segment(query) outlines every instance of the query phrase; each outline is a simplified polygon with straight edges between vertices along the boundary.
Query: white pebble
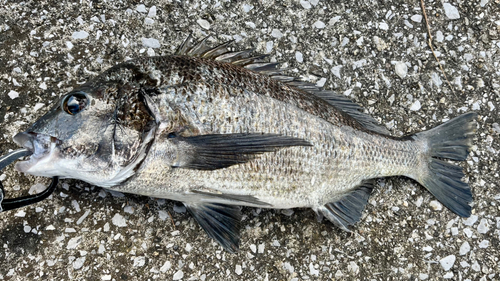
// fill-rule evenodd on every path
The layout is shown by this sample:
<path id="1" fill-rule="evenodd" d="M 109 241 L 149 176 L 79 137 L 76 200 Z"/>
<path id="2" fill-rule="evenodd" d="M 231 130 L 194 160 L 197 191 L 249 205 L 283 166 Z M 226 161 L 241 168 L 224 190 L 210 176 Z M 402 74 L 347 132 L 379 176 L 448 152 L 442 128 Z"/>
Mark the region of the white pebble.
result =
<path id="1" fill-rule="evenodd" d="M 267 42 L 266 43 L 266 53 L 271 53 L 273 48 L 274 43 L 273 41 L 269 41 Z"/>
<path id="2" fill-rule="evenodd" d="M 412 21 L 420 23 L 422 20 L 422 15 L 417 15 L 419 14 L 415 15 L 414 15 L 410 18 Z"/>
<path id="3" fill-rule="evenodd" d="M 265 244 L 263 243 L 261 244 L 259 244 L 258 249 L 258 253 L 264 253 L 265 248 Z"/>
<path id="4" fill-rule="evenodd" d="M 161 210 L 159 212 L 159 218 L 164 221 L 169 218 L 170 218 L 170 214 L 169 216 L 168 212 Z"/>
<path id="5" fill-rule="evenodd" d="M 68 243 L 66 247 L 68 249 L 75 249 L 82 241 L 82 237 L 80 236 L 72 238 L 68 241 Z"/>
<path id="6" fill-rule="evenodd" d="M 463 223 L 467 226 L 471 226 L 478 220 L 478 216 L 476 215 L 471 215 L 470 217 L 466 219 Z"/>
<path id="7" fill-rule="evenodd" d="M 149 10 L 148 15 L 148 17 L 152 18 L 156 16 L 156 12 L 157 12 L 156 6 L 152 6 Z"/>
<path id="8" fill-rule="evenodd" d="M 313 263 L 310 263 L 309 266 L 309 271 L 310 275 L 317 276 L 319 276 L 319 270 L 315 269 Z"/>
<path id="9" fill-rule="evenodd" d="M 388 24 L 384 22 L 380 23 L 379 24 L 379 28 L 382 30 L 386 30 L 386 32 L 389 28 Z"/>
<path id="10" fill-rule="evenodd" d="M 444 40 L 444 35 L 441 31 L 437 31 L 436 33 L 436 37 L 435 37 L 437 42 L 443 42 Z"/>
<path id="11" fill-rule="evenodd" d="M 112 219 L 112 223 L 116 226 L 120 227 L 124 227 L 128 225 L 127 224 L 125 218 L 121 215 L 117 213 L 117 215 L 116 213 Z"/>
<path id="12" fill-rule="evenodd" d="M 254 8 L 254 6 L 250 4 L 243 4 L 242 7 L 244 12 L 247 13 Z"/>
<path id="13" fill-rule="evenodd" d="M 255 29 L 256 27 L 255 23 L 251 22 L 245 22 L 245 25 L 250 28 Z"/>
<path id="14" fill-rule="evenodd" d="M 183 278 L 184 274 L 182 270 L 180 270 L 176 272 L 173 276 L 173 280 L 179 280 Z"/>
<path id="15" fill-rule="evenodd" d="M 251 244 L 250 247 L 251 251 L 254 253 L 256 253 L 257 249 L 255 244 Z"/>
<path id="16" fill-rule="evenodd" d="M 406 77 L 408 70 L 406 63 L 400 61 L 395 64 L 395 71 L 398 76 L 402 79 Z"/>
<path id="17" fill-rule="evenodd" d="M 75 39 L 84 39 L 88 37 L 89 35 L 90 34 L 85 31 L 77 31 L 79 32 L 75 32 L 72 34 L 72 38 Z"/>
<path id="18" fill-rule="evenodd" d="M 445 257 L 440 260 L 440 263 L 443 269 L 446 271 L 450 270 L 454 264 L 454 263 L 456 260 L 456 256 L 454 255 L 450 255 Z"/>
<path id="19" fill-rule="evenodd" d="M 109 275 L 104 275 L 100 278 L 102 279 L 100 280 L 107 281 L 112 279 L 112 276 L 108 274 Z"/>
<path id="20" fill-rule="evenodd" d="M 146 8 L 144 4 L 141 4 L 136 7 L 136 11 L 140 12 L 141 13 L 145 13 L 147 12 Z"/>
<path id="21" fill-rule="evenodd" d="M 41 108 L 45 106 L 45 104 L 41 103 L 36 103 L 34 107 L 33 106 L 33 111 L 35 112 L 39 110 Z"/>
<path id="22" fill-rule="evenodd" d="M 198 21 L 197 19 L 197 23 L 203 28 L 207 30 L 210 29 L 211 25 L 208 21 L 203 19 L 199 19 Z"/>
<path id="23" fill-rule="evenodd" d="M 136 267 L 141 267 L 145 265 L 146 260 L 144 256 L 139 256 L 134 259 L 133 266 Z"/>
<path id="24" fill-rule="evenodd" d="M 71 43 L 73 42 L 67 41 L 66 40 L 66 44 L 65 42 L 67 48 L 70 50 L 75 46 Z"/>
<path id="25" fill-rule="evenodd" d="M 236 265 L 235 272 L 237 275 L 241 275 L 242 273 L 242 269 L 241 265 Z"/>
<path id="26" fill-rule="evenodd" d="M 153 48 L 160 48 L 160 43 L 157 39 L 153 38 L 141 38 L 142 43 L 144 47 Z"/>
<path id="27" fill-rule="evenodd" d="M 297 62 L 302 63 L 303 61 L 303 54 L 301 52 L 297 51 L 295 54 L 295 59 L 296 57 Z"/>
<path id="28" fill-rule="evenodd" d="M 431 201 L 429 205 L 434 211 L 438 211 L 442 210 L 442 204 L 439 202 L 435 200 L 434 200 L 432 201 Z"/>
<path id="29" fill-rule="evenodd" d="M 316 28 L 321 29 L 325 28 L 326 24 L 325 26 L 325 23 L 319 20 L 315 22 L 314 25 Z"/>
<path id="30" fill-rule="evenodd" d="M 321 87 L 323 87 L 327 80 L 327 79 L 323 77 L 324 78 L 319 79 L 316 84 L 316 86 Z"/>
<path id="31" fill-rule="evenodd" d="M 490 243 L 489 244 L 489 240 L 482 240 L 479 245 L 479 248 L 488 248 Z"/>
<path id="32" fill-rule="evenodd" d="M 353 273 L 356 274 L 360 273 L 359 272 L 359 267 L 355 262 L 351 261 L 348 266 L 348 270 Z"/>
<path id="33" fill-rule="evenodd" d="M 271 33 L 271 36 L 275 38 L 280 39 L 283 35 L 281 31 L 277 29 L 273 29 Z"/>
<path id="34" fill-rule="evenodd" d="M 9 90 L 8 96 L 12 99 L 18 98 L 19 97 L 19 93 L 15 91 L 11 90 L 10 92 Z"/>
<path id="35" fill-rule="evenodd" d="M 450 19 L 459 19 L 460 17 L 459 13 L 457 8 L 449 3 L 443 3 L 443 7 L 445 11 L 446 16 Z"/>
<path id="36" fill-rule="evenodd" d="M 344 65 L 339 65 L 332 67 L 331 71 L 336 77 L 340 79 L 341 78 L 341 74 L 340 71 L 343 66 Z"/>
<path id="37" fill-rule="evenodd" d="M 309 1 L 301 0 L 300 2 L 301 6 L 305 9 L 310 9 L 312 7 Z"/>
<path id="38" fill-rule="evenodd" d="M 422 274 L 419 274 L 419 278 L 420 280 L 424 280 L 428 279 L 429 275 L 424 273 L 420 273 Z"/>
<path id="39" fill-rule="evenodd" d="M 154 24 L 154 20 L 148 17 L 146 17 L 144 21 L 144 22 L 146 25 L 150 25 Z"/>
<path id="40" fill-rule="evenodd" d="M 468 241 L 464 242 L 461 246 L 459 250 L 459 254 L 462 255 L 463 255 L 467 254 L 470 250 L 470 246 L 468 242 L 466 242 Z"/>
<path id="41" fill-rule="evenodd" d="M 171 267 L 171 263 L 170 261 L 166 261 L 163 265 L 164 266 L 160 267 L 160 271 L 164 273 L 170 269 Z"/>
<path id="42" fill-rule="evenodd" d="M 84 266 L 83 265 L 86 259 L 86 257 L 79 257 L 81 258 L 77 258 L 73 263 L 73 267 L 76 271 L 77 270 Z"/>
<path id="43" fill-rule="evenodd" d="M 484 234 L 488 232 L 489 230 L 489 225 L 487 220 L 485 219 L 481 219 L 480 223 L 477 228 L 478 232 L 482 234 Z"/>
<path id="44" fill-rule="evenodd" d="M 26 225 L 24 227 L 24 232 L 27 233 L 31 232 L 32 228 L 30 226 Z"/>
<path id="45" fill-rule="evenodd" d="M 420 101 L 418 100 L 417 100 L 411 105 L 410 110 L 413 111 L 418 111 L 421 107 Z"/>
<path id="46" fill-rule="evenodd" d="M 453 278 L 454 274 L 453 272 L 448 272 L 444 275 L 443 276 L 444 279 L 449 279 Z"/>

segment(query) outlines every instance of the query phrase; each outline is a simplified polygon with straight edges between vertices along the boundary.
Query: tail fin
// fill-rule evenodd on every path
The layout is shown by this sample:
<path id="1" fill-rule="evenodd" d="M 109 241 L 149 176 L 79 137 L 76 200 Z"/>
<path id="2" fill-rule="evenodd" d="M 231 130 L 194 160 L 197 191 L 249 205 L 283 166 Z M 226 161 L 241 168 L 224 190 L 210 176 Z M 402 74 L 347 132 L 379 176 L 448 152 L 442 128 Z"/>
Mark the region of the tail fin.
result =
<path id="1" fill-rule="evenodd" d="M 439 158 L 452 160 L 463 161 L 467 158 L 469 150 L 475 130 L 475 120 L 477 117 L 477 113 L 469 112 L 453 119 L 437 127 L 430 130 L 415 134 L 415 139 L 427 140 L 428 154 L 428 169 L 416 179 L 425 187 L 444 205 L 459 216 L 466 217 L 470 216 L 471 211 L 472 194 L 469 185 L 461 180 L 464 175 L 462 168 L 458 166 L 439 159 Z"/>

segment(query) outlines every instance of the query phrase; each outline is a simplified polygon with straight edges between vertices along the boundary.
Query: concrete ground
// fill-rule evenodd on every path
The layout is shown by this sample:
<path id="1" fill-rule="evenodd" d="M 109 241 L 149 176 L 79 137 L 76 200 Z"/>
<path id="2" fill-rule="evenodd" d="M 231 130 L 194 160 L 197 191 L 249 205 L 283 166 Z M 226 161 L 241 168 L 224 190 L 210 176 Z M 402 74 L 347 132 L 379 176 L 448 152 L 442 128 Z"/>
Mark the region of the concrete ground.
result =
<path id="1" fill-rule="evenodd" d="M 184 208 L 172 201 L 109 192 L 82 182 L 63 180 L 52 197 L 38 204 L 0 215 L 0 280 L 345 280 L 500 280 L 500 194 L 498 164 L 500 145 L 500 4 L 499 0 L 451 1 L 424 0 L 433 40 L 434 52 L 442 66 L 442 71 L 427 42 L 429 38 L 420 0 L 400 1 L 393 0 L 327 1 L 323 0 L 281 1 L 219 1 L 215 0 L 163 1 L 14 1 L 0 0 L 0 154 L 16 148 L 11 138 L 45 113 L 58 97 L 113 65 L 138 56 L 170 54 L 190 32 L 198 39 L 211 34 L 214 43 L 234 39 L 236 49 L 256 48 L 258 52 L 271 54 L 271 60 L 282 61 L 292 74 L 344 94 L 356 101 L 397 136 L 430 128 L 464 112 L 474 111 L 479 114 L 477 136 L 469 158 L 462 165 L 474 195 L 473 214 L 469 219 L 460 218 L 439 204 L 423 187 L 406 178 L 380 179 L 361 220 L 350 233 L 342 232 L 327 221 L 318 222 L 312 210 L 263 210 L 245 207 L 240 252 L 235 255 L 226 252 L 206 235 Z M 22 176 L 10 167 L 0 174 L 10 198 L 47 185 L 48 179 Z"/>

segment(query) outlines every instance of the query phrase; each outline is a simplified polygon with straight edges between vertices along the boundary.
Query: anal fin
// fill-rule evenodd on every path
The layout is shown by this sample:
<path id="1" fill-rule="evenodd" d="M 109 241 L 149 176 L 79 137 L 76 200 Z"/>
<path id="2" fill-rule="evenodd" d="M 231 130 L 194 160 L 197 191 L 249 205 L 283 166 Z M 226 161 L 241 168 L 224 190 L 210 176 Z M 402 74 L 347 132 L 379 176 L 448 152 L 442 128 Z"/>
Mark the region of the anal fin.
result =
<path id="1" fill-rule="evenodd" d="M 353 190 L 341 196 L 336 200 L 316 209 L 338 227 L 346 231 L 350 232 L 348 227 L 354 224 L 360 220 L 363 211 L 373 189 L 373 180 L 363 182 Z"/>
<path id="2" fill-rule="evenodd" d="M 215 240 L 228 252 L 235 253 L 239 250 L 239 245 L 240 235 L 239 235 L 241 216 L 241 209 L 237 206 L 220 204 L 216 203 L 184 203 L 187 208 L 196 220 L 210 237 Z"/>

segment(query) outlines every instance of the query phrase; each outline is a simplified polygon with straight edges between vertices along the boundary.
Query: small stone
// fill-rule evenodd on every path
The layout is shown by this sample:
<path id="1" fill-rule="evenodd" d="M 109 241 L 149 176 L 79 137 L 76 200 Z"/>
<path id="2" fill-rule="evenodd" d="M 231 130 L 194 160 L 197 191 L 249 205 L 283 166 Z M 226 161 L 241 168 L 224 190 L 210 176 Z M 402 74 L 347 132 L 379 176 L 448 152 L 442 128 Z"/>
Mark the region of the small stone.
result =
<path id="1" fill-rule="evenodd" d="M 449 272 L 444 275 L 443 276 L 444 279 L 448 279 L 453 278 L 454 274 L 453 272 Z"/>
<path id="2" fill-rule="evenodd" d="M 31 232 L 32 228 L 30 226 L 26 225 L 25 225 L 23 229 L 25 233 L 27 233 Z"/>
<path id="3" fill-rule="evenodd" d="M 68 249 L 75 249 L 82 241 L 82 237 L 80 236 L 72 238 L 68 241 L 68 243 L 66 247 Z"/>
<path id="4" fill-rule="evenodd" d="M 343 66 L 344 65 L 339 65 L 332 67 L 331 71 L 336 77 L 340 79 L 341 78 L 341 74 L 340 71 Z"/>
<path id="5" fill-rule="evenodd" d="M 141 38 L 141 41 L 144 47 L 153 48 L 159 48 L 161 47 L 160 43 L 157 39 L 151 38 Z"/>
<path id="6" fill-rule="evenodd" d="M 489 230 L 489 225 L 487 220 L 485 219 L 481 219 L 480 223 L 477 228 L 478 232 L 482 234 L 484 234 L 488 232 Z"/>
<path id="7" fill-rule="evenodd" d="M 358 274 L 359 272 L 359 267 L 355 262 L 351 261 L 350 263 L 349 261 L 348 270 L 351 272 L 355 274 Z"/>
<path id="8" fill-rule="evenodd" d="M 309 274 L 315 276 L 319 276 L 319 270 L 315 269 L 314 265 L 312 264 L 314 263 L 310 263 L 309 266 Z"/>
<path id="9" fill-rule="evenodd" d="M 125 218 L 121 215 L 117 213 L 117 215 L 116 213 L 112 219 L 112 223 L 116 226 L 120 227 L 124 227 L 128 225 L 127 224 Z"/>
<path id="10" fill-rule="evenodd" d="M 454 255 L 450 255 L 445 257 L 440 260 L 440 263 L 443 269 L 446 271 L 450 270 L 454 264 L 455 260 L 456 260 L 456 256 Z"/>
<path id="11" fill-rule="evenodd" d="M 203 19 L 199 19 L 198 21 L 197 19 L 197 23 L 203 28 L 207 30 L 210 29 L 211 25 L 208 21 Z"/>
<path id="12" fill-rule="evenodd" d="M 173 280 L 179 280 L 183 278 L 184 274 L 182 270 L 180 270 L 176 272 L 173 276 Z"/>
<path id="13" fill-rule="evenodd" d="M 258 253 L 264 253 L 265 248 L 265 244 L 263 243 L 261 244 L 259 244 L 258 249 Z"/>
<path id="14" fill-rule="evenodd" d="M 15 91 L 11 90 L 10 92 L 9 90 L 8 96 L 12 99 L 18 98 L 19 97 L 19 93 Z"/>
<path id="15" fill-rule="evenodd" d="M 459 254 L 462 255 L 463 255 L 467 254 L 470 250 L 470 246 L 468 242 L 466 242 L 468 241 L 464 242 L 461 246 L 459 250 Z"/>
<path id="16" fill-rule="evenodd" d="M 408 70 L 406 63 L 402 62 L 397 62 L 395 65 L 395 71 L 398 76 L 402 79 L 406 77 Z"/>
<path id="17" fill-rule="evenodd" d="M 257 248 L 255 244 L 251 244 L 250 246 L 250 250 L 254 253 L 256 253 L 257 249 Z"/>
<path id="18" fill-rule="evenodd" d="M 301 0 L 300 2 L 301 6 L 305 9 L 311 9 L 312 6 L 311 6 L 310 2 L 305 0 Z"/>
<path id="19" fill-rule="evenodd" d="M 444 40 L 444 35 L 441 31 L 437 31 L 436 33 L 436 37 L 435 37 L 437 42 L 443 42 Z"/>
<path id="20" fill-rule="evenodd" d="M 242 269 L 241 265 L 236 265 L 235 272 L 237 275 L 241 275 L 242 273 Z"/>
<path id="21" fill-rule="evenodd" d="M 487 248 L 488 248 L 490 244 L 488 240 L 482 240 L 479 245 L 479 248 L 484 248 L 482 249 Z"/>
<path id="22" fill-rule="evenodd" d="M 145 24 L 150 25 L 154 24 L 154 20 L 148 17 L 147 16 L 144 20 L 144 22 Z"/>
<path id="23" fill-rule="evenodd" d="M 439 202 L 435 200 L 434 200 L 430 202 L 429 206 L 430 206 L 432 210 L 437 211 L 441 211 L 442 209 L 442 204 Z"/>
<path id="24" fill-rule="evenodd" d="M 86 257 L 79 257 L 81 258 L 77 258 L 72 264 L 74 269 L 77 270 L 83 267 L 83 265 L 86 259 Z"/>
<path id="25" fill-rule="evenodd" d="M 158 216 L 159 214 L 159 218 L 164 221 L 169 218 L 170 218 L 170 216 L 168 212 L 161 210 L 160 209 Z"/>
<path id="26" fill-rule="evenodd" d="M 72 34 L 72 38 L 76 40 L 77 39 L 84 39 L 88 37 L 89 35 L 90 34 L 85 31 L 77 31 L 79 32 L 75 32 Z"/>
<path id="27" fill-rule="evenodd" d="M 325 26 L 325 23 L 319 20 L 315 22 L 314 25 L 316 28 L 321 29 L 325 28 L 326 24 Z"/>
<path id="28" fill-rule="evenodd" d="M 387 31 L 389 28 L 388 24 L 384 22 L 380 23 L 379 22 L 379 27 L 382 31 L 383 30 Z"/>
<path id="29" fill-rule="evenodd" d="M 244 12 L 247 13 L 254 8 L 254 6 L 250 4 L 243 4 L 242 7 Z"/>
<path id="30" fill-rule="evenodd" d="M 146 13 L 147 11 L 147 10 L 144 4 L 141 4 L 136 7 L 136 11 L 140 12 L 141 13 Z"/>
<path id="31" fill-rule="evenodd" d="M 136 267 L 141 267 L 145 265 L 146 259 L 144 256 L 139 256 L 134 259 L 133 266 Z"/>
<path id="32" fill-rule="evenodd" d="M 420 23 L 422 20 L 422 15 L 417 15 L 419 14 L 415 15 L 414 15 L 410 18 L 412 21 Z"/>
<path id="33" fill-rule="evenodd" d="M 419 279 L 422 280 L 427 280 L 429 276 L 428 274 L 422 273 L 420 274 L 419 275 Z"/>
<path id="34" fill-rule="evenodd" d="M 449 3 L 443 3 L 443 7 L 445 12 L 445 14 L 448 18 L 453 20 L 454 19 L 459 19 L 460 17 L 459 13 L 457 8 Z"/>
<path id="35" fill-rule="evenodd" d="M 413 111 L 418 111 L 421 107 L 420 101 L 418 100 L 415 101 L 415 103 L 414 101 L 410 107 L 410 110 Z"/>
<path id="36" fill-rule="evenodd" d="M 156 6 L 152 6 L 149 10 L 148 14 L 147 16 L 151 18 L 155 17 L 156 16 L 156 12 L 157 12 Z"/>
<path id="37" fill-rule="evenodd" d="M 163 265 L 164 266 L 160 267 L 160 271 L 164 273 L 168 271 L 171 267 L 171 263 L 170 261 L 166 261 Z"/>
<path id="38" fill-rule="evenodd" d="M 277 29 L 273 29 L 271 33 L 271 36 L 275 38 L 280 39 L 283 35 L 281 31 Z"/>
<path id="39" fill-rule="evenodd" d="M 463 223 L 467 226 L 471 226 L 478 220 L 478 216 L 476 215 L 471 215 L 470 217 L 466 219 Z"/>
<path id="40" fill-rule="evenodd" d="M 295 54 L 295 55 L 297 62 L 302 63 L 303 61 L 303 54 L 301 52 L 297 51 Z"/>
<path id="41" fill-rule="evenodd" d="M 186 211 L 186 207 L 182 204 L 174 204 L 173 208 L 174 212 L 179 213 L 185 213 Z"/>

